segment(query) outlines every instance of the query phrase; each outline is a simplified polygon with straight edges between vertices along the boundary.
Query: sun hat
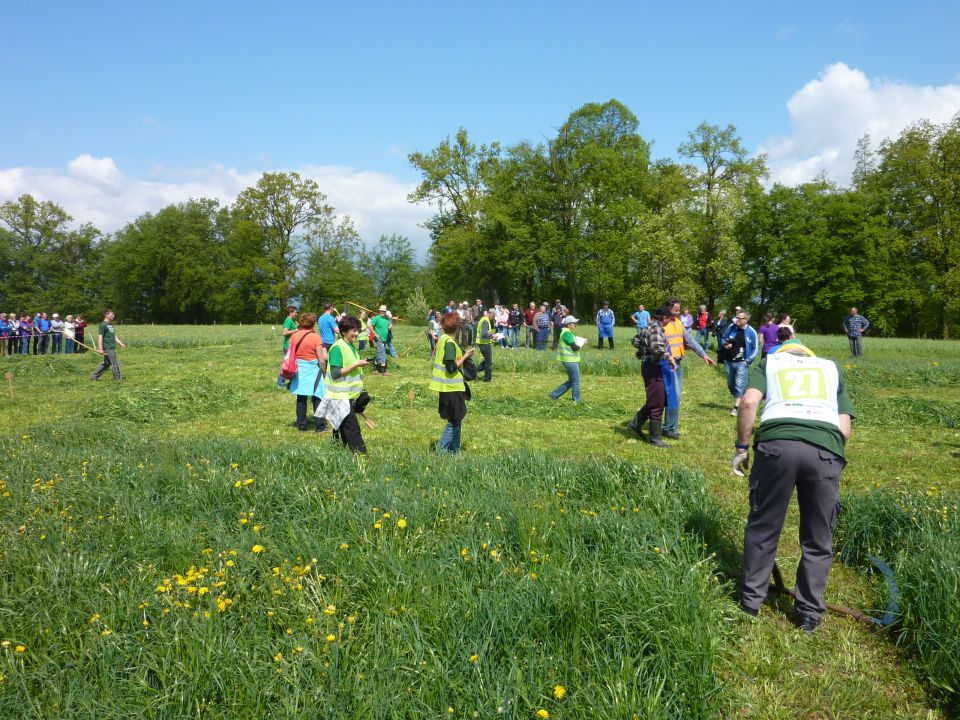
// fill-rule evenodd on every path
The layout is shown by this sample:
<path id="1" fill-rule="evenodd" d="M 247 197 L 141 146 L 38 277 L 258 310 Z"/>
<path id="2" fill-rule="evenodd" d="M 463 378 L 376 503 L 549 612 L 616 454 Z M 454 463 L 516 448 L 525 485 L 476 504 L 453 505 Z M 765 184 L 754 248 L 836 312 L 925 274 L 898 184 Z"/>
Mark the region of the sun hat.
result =
<path id="1" fill-rule="evenodd" d="M 386 312 L 387 310 L 387 306 L 385 305 L 380 305 L 378 311 L 381 312 Z"/>
<path id="2" fill-rule="evenodd" d="M 53 313 L 52 316 L 54 318 L 59 318 L 59 315 L 57 313 Z"/>
<path id="3" fill-rule="evenodd" d="M 569 316 L 564 317 L 562 321 L 562 325 L 574 324 L 579 322 L 578 319 L 571 315 L 567 315 Z"/>

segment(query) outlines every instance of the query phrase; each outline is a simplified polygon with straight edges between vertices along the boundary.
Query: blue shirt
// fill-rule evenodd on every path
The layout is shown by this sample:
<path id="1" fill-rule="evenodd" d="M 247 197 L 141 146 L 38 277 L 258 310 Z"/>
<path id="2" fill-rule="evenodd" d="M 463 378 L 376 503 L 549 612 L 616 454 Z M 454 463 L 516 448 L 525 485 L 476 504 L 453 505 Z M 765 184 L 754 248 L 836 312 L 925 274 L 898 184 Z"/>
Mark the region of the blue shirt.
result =
<path id="1" fill-rule="evenodd" d="M 636 323 L 636 327 L 639 329 L 643 329 L 647 327 L 649 323 L 650 317 L 650 313 L 646 310 L 634 312 L 633 317 Z"/>
<path id="2" fill-rule="evenodd" d="M 48 319 L 41 318 L 39 321 L 39 325 L 38 329 L 42 332 L 45 333 L 49 332 L 51 327 L 50 322 Z"/>
<path id="3" fill-rule="evenodd" d="M 331 313 L 324 313 L 319 320 L 319 327 L 321 338 L 323 343 L 332 345 L 336 340 L 335 328 L 338 326 L 336 320 Z"/>

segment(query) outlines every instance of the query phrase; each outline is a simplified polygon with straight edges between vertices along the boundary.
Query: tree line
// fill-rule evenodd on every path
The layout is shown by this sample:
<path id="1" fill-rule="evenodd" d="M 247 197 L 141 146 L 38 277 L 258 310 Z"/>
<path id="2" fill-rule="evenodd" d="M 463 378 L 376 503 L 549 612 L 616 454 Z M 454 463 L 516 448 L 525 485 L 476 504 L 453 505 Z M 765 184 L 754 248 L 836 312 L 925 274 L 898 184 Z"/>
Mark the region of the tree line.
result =
<path id="1" fill-rule="evenodd" d="M 266 173 L 229 206 L 203 197 L 144 214 L 109 236 L 86 224 L 77 228 L 62 207 L 27 195 L 0 205 L 0 307 L 25 313 L 49 307 L 93 314 L 109 304 L 128 322 L 274 322 L 292 299 L 308 307 L 349 299 L 371 307 L 381 301 L 415 318 L 451 298 L 523 303 L 561 297 L 577 313 L 589 317 L 608 299 L 622 320 L 641 302 L 651 308 L 673 295 L 713 309 L 738 304 L 758 312 L 789 312 L 805 331 L 836 332 L 850 305 L 857 305 L 883 335 L 950 337 L 960 323 L 960 114 L 941 126 L 923 120 L 874 146 L 867 136 L 859 141 L 851 185 L 843 188 L 823 177 L 797 186 L 766 185 L 765 157 L 751 155 L 733 127 L 701 123 L 677 149 L 677 159 L 654 159 L 635 115 L 622 103 L 614 100 L 579 107 L 545 142 L 476 145 L 463 128 L 433 149 L 408 156 L 421 178 L 409 201 L 430 203 L 434 214 L 424 223 L 432 240 L 425 263 L 418 263 L 408 238 L 393 234 L 366 246 L 348 216 L 338 216 L 314 181 L 292 173 Z"/>

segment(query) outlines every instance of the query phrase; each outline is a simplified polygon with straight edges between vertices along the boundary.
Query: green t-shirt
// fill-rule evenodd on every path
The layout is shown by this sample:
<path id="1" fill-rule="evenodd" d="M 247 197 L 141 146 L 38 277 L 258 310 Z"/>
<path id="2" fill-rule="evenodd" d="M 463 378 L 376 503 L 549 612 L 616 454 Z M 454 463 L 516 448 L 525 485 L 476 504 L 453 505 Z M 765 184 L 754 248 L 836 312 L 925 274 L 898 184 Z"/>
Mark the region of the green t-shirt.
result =
<path id="1" fill-rule="evenodd" d="M 332 367 L 344 368 L 343 359 L 343 349 L 335 345 L 330 348 L 328 355 L 328 365 Z"/>
<path id="2" fill-rule="evenodd" d="M 103 320 L 99 325 L 98 334 L 103 337 L 102 344 L 102 349 L 107 350 L 107 349 L 116 350 L 116 338 L 113 324 Z"/>
<path id="3" fill-rule="evenodd" d="M 375 315 L 370 322 L 373 328 L 380 340 L 385 342 L 387 340 L 389 331 L 389 321 L 387 318 L 380 315 Z"/>
<path id="4" fill-rule="evenodd" d="M 289 317 L 284 320 L 283 329 L 292 331 L 297 330 L 298 326 L 295 320 Z M 288 349 L 291 335 L 284 335 L 282 349 L 285 354 Z"/>
<path id="5" fill-rule="evenodd" d="M 755 443 L 772 440 L 800 440 L 825 449 L 842 458 L 844 454 L 845 439 L 839 429 L 831 424 L 820 421 L 785 418 L 762 422 L 755 434 Z M 750 369 L 747 388 L 759 390 L 765 397 L 767 388 L 766 369 L 766 357 Z M 843 376 L 838 372 L 839 381 L 837 394 L 838 412 L 854 417 L 853 408 L 847 393 Z"/>

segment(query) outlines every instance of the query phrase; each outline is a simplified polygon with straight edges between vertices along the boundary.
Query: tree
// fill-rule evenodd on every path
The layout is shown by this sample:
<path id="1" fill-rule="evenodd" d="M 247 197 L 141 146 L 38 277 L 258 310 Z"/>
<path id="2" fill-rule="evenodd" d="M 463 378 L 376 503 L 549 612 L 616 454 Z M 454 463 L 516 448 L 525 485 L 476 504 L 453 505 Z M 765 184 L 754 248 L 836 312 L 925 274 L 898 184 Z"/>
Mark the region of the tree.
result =
<path id="1" fill-rule="evenodd" d="M 688 134 L 688 141 L 677 148 L 680 155 L 695 162 L 686 168 L 690 197 L 688 208 L 694 228 L 694 256 L 691 260 L 699 270 L 699 281 L 709 310 L 713 312 L 716 299 L 724 294 L 732 294 L 744 281 L 742 265 L 742 250 L 735 237 L 735 221 L 744 208 L 747 189 L 766 174 L 764 157 L 750 159 L 732 124 L 724 128 L 704 122 Z"/>
<path id="2" fill-rule="evenodd" d="M 372 282 L 374 295 L 380 302 L 392 307 L 397 307 L 410 296 L 416 286 L 416 278 L 418 267 L 414 259 L 414 253 L 408 238 L 393 234 L 389 236 L 381 235 L 376 246 L 362 254 L 360 266 L 362 272 L 369 277 Z"/>
<path id="3" fill-rule="evenodd" d="M 325 203 L 326 197 L 312 179 L 303 179 L 297 172 L 263 174 L 254 187 L 246 189 L 239 194 L 234 207 L 239 216 L 258 225 L 263 234 L 264 249 L 272 277 L 272 291 L 277 310 L 284 308 L 290 301 L 298 276 L 298 266 L 313 249 L 327 250 L 328 241 L 338 242 L 353 229 L 349 217 L 339 222 L 335 217 L 333 208 Z"/>

